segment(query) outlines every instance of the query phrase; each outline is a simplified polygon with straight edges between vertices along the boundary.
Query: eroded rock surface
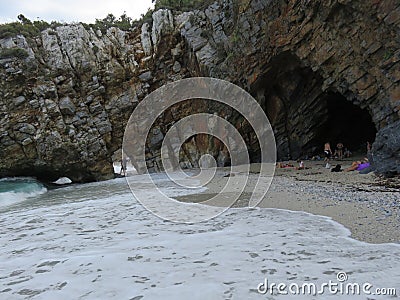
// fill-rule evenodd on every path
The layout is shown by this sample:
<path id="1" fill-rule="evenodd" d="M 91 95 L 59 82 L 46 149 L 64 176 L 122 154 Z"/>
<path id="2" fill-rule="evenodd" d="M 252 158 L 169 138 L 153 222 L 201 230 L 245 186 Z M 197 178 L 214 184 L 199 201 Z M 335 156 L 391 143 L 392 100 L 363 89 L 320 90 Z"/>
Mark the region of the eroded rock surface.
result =
<path id="1" fill-rule="evenodd" d="M 65 176 L 79 182 L 108 179 L 113 176 L 111 156 L 121 145 L 126 123 L 135 106 L 149 93 L 165 83 L 192 76 L 210 76 L 228 80 L 246 89 L 257 99 L 265 110 L 273 126 L 280 158 L 296 157 L 320 151 L 322 141 L 331 139 L 335 142 L 347 137 L 345 129 L 334 133 L 324 130 L 330 118 L 330 107 L 339 97 L 365 110 L 370 117 L 376 139 L 372 151 L 377 169 L 381 173 L 398 172 L 400 144 L 396 142 L 399 138 L 400 100 L 400 4 L 396 1 L 308 1 L 226 0 L 214 3 L 205 10 L 181 13 L 162 10 L 153 13 L 153 22 L 143 24 L 127 32 L 112 27 L 104 35 L 80 24 L 68 25 L 43 31 L 39 37 L 33 39 L 21 36 L 0 40 L 0 50 L 8 48 L 22 48 L 29 54 L 26 58 L 9 57 L 0 60 L 0 176 L 33 175 L 48 179 Z M 234 112 L 216 103 L 196 105 L 183 104 L 177 108 L 173 108 L 158 119 L 148 138 L 147 164 L 154 170 L 161 169 L 159 138 L 181 117 L 197 111 L 215 112 L 227 118 L 244 133 L 253 161 L 257 160 L 259 147 L 251 131 Z M 197 136 L 184 145 L 182 157 L 184 165 L 195 165 L 200 153 L 209 152 L 213 154 L 221 166 L 229 162 L 225 149 L 209 137 Z"/>

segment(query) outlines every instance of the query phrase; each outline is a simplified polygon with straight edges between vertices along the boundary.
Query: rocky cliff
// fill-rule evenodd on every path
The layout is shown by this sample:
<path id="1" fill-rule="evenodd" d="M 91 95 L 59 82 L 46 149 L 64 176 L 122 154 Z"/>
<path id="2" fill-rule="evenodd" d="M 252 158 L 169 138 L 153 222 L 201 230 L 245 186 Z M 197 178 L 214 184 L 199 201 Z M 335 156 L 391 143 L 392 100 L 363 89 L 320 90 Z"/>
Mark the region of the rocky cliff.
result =
<path id="1" fill-rule="evenodd" d="M 320 1 L 297 0 L 283 1 L 255 0 L 225 0 L 216 2 L 205 9 L 183 13 L 161 10 L 154 12 L 152 20 L 125 32 L 113 27 L 104 33 L 80 24 L 67 25 L 45 30 L 37 37 L 25 37 L 21 35 L 0 40 L 0 54 L 7 52 L 0 60 L 0 176 L 32 175 L 49 180 L 66 175 L 77 182 L 108 179 L 113 176 L 111 155 L 120 148 L 126 123 L 135 106 L 150 92 L 168 82 L 192 76 L 210 76 L 228 80 L 246 89 L 259 101 L 272 123 L 277 142 L 278 156 L 282 158 L 293 158 L 318 153 L 324 141 L 343 142 L 354 149 L 367 141 L 374 141 L 371 154 L 378 172 L 387 173 L 400 173 L 400 3 L 388 0 L 348 1 L 344 0 Z M 158 119 L 148 139 L 148 167 L 154 169 L 160 169 L 160 142 L 170 126 L 184 116 L 194 112 L 202 111 L 218 113 L 231 121 L 244 134 L 253 162 L 258 160 L 258 144 L 251 129 L 234 111 L 215 103 L 203 102 L 199 100 L 185 103 L 168 111 Z M 184 145 L 182 158 L 187 165 L 195 165 L 200 153 L 211 152 L 222 165 L 229 162 L 223 147 L 208 136 L 197 136 Z M 25 55 L 19 55 L 18 49 L 23 49 Z"/>

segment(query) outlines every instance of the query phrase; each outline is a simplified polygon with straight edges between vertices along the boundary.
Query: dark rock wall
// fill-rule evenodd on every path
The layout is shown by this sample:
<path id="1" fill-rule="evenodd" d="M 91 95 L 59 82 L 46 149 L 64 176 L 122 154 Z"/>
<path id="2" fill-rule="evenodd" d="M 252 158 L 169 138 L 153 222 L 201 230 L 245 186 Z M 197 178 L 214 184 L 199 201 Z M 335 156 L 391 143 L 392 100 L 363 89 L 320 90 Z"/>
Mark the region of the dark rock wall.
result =
<path id="1" fill-rule="evenodd" d="M 67 176 L 78 182 L 112 178 L 112 154 L 120 148 L 126 122 L 136 105 L 150 92 L 168 82 L 191 76 L 210 76 L 225 79 L 237 84 L 252 93 L 264 108 L 274 128 L 280 158 L 295 157 L 317 151 L 325 137 L 321 131 L 329 122 L 329 102 L 334 94 L 369 112 L 377 133 L 372 153 L 378 171 L 387 173 L 399 171 L 399 154 L 400 84 L 400 3 L 391 0 L 347 1 L 319 1 L 297 0 L 283 1 L 251 0 L 218 1 L 203 11 L 179 13 L 162 10 L 153 13 L 153 22 L 126 32 L 113 28 L 105 34 L 88 29 L 79 24 L 63 26 L 45 31 L 37 38 L 17 37 L 0 40 L 0 50 L 8 48 L 21 48 L 27 50 L 28 58 L 0 58 L 0 176 L 23 175 L 35 175 L 46 179 Z M 237 114 L 215 104 L 208 103 L 195 107 L 183 104 L 160 117 L 148 138 L 148 166 L 156 170 L 160 168 L 158 138 L 166 133 L 171 124 L 192 111 L 212 111 L 225 116 L 244 133 L 253 160 L 257 160 L 258 147 L 251 130 Z M 182 152 L 183 163 L 194 166 L 200 154 L 209 151 L 219 160 L 221 165 L 229 162 L 224 147 L 209 137 L 200 136 L 188 141 Z"/>
<path id="2" fill-rule="evenodd" d="M 246 88 L 265 106 L 275 131 L 280 158 L 295 157 L 313 151 L 320 147 L 320 132 L 329 118 L 327 103 L 328 95 L 337 94 L 368 112 L 377 131 L 377 143 L 373 147 L 373 154 L 377 154 L 374 161 L 380 171 L 399 169 L 396 156 L 400 149 L 393 144 L 391 148 L 378 146 L 383 134 L 398 137 L 399 133 L 390 125 L 398 121 L 400 113 L 400 46 L 400 3 L 396 1 L 260 1 L 243 1 L 225 2 L 211 6 L 204 13 L 198 12 L 192 19 L 197 26 L 185 28 L 182 31 L 202 65 L 213 76 L 225 78 Z M 359 132 L 360 136 L 369 134 Z"/>

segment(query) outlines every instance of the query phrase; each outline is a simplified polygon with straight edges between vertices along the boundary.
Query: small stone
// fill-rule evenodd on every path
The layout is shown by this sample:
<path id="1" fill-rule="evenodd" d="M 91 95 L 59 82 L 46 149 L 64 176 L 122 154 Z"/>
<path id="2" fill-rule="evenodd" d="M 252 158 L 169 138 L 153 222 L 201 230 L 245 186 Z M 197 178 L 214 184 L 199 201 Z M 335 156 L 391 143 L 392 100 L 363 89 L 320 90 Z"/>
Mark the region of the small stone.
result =
<path id="1" fill-rule="evenodd" d="M 20 143 L 24 146 L 26 146 L 34 142 L 33 141 L 31 138 L 28 138 L 24 140 Z"/>
<path id="2" fill-rule="evenodd" d="M 147 71 L 145 72 L 140 75 L 139 74 L 139 78 L 142 82 L 146 82 L 149 81 L 153 78 L 151 72 L 152 71 Z"/>
<path id="3" fill-rule="evenodd" d="M 36 109 L 40 107 L 39 101 L 37 100 L 31 100 L 30 102 L 29 100 L 29 105 L 33 107 L 32 108 Z"/>
<path id="4" fill-rule="evenodd" d="M 73 103 L 69 97 L 66 97 L 60 100 L 59 105 L 60 110 L 63 115 L 74 115 L 76 109 Z"/>
<path id="5" fill-rule="evenodd" d="M 26 98 L 24 96 L 20 96 L 14 99 L 13 100 L 14 104 L 17 106 L 18 106 L 24 103 L 25 101 L 26 103 Z"/>
<path id="6" fill-rule="evenodd" d="M 385 217 L 389 217 L 392 216 L 392 212 L 390 211 L 385 211 Z"/>
<path id="7" fill-rule="evenodd" d="M 21 124 L 18 130 L 20 132 L 25 133 L 30 135 L 34 135 L 36 131 L 35 127 L 33 125 L 25 123 L 24 123 L 22 124 Z"/>
<path id="8" fill-rule="evenodd" d="M 173 66 L 173 70 L 175 73 L 179 73 L 181 70 L 181 64 L 177 61 L 176 61 Z"/>

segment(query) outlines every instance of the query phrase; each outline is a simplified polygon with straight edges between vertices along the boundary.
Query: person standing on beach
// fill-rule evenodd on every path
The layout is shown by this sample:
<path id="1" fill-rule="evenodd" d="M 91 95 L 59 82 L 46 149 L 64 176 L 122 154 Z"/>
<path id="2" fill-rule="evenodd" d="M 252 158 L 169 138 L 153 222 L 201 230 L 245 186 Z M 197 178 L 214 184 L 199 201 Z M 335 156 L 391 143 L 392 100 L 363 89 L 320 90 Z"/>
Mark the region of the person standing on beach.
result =
<path id="1" fill-rule="evenodd" d="M 324 161 L 326 161 L 327 162 L 326 167 L 326 168 L 330 168 L 329 162 L 332 155 L 332 152 L 331 147 L 329 142 L 326 142 L 324 146 L 324 151 L 325 157 Z"/>
<path id="2" fill-rule="evenodd" d="M 122 175 L 122 172 L 124 176 L 126 176 L 127 166 L 127 159 L 128 158 L 124 157 L 123 158 L 121 161 L 121 166 L 120 175 Z"/>

